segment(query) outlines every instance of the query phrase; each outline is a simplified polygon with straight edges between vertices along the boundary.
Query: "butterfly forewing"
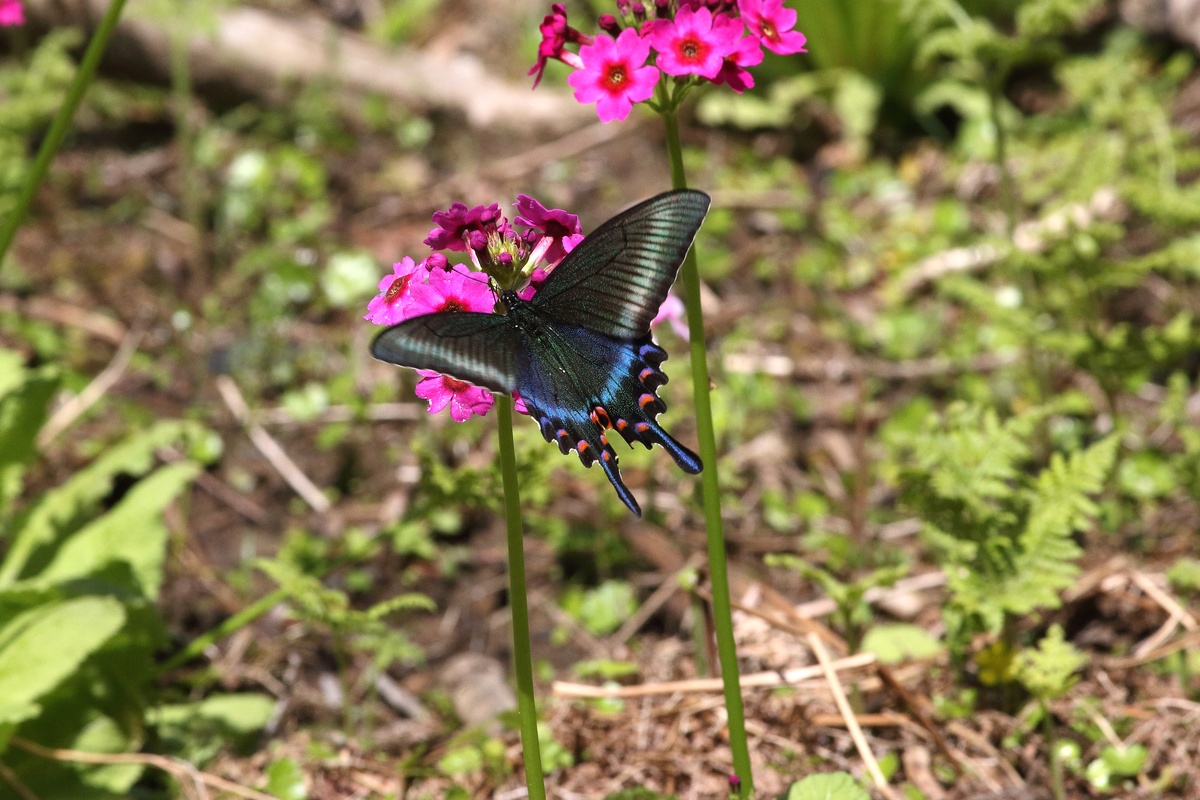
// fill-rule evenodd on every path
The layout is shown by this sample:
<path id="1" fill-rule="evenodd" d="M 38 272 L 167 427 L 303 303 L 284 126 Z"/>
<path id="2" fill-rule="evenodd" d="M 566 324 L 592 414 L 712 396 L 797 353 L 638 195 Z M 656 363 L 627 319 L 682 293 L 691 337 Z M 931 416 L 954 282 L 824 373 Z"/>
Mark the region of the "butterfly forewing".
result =
<path id="1" fill-rule="evenodd" d="M 511 393 L 517 386 L 517 357 L 522 351 L 521 333 L 511 319 L 502 315 L 467 312 L 429 314 L 409 319 L 385 330 L 376 337 L 371 346 L 371 353 L 376 358 L 391 363 L 416 369 L 430 369 L 498 392 Z"/>
<path id="2" fill-rule="evenodd" d="M 664 193 L 639 204 L 608 221 L 586 237 L 551 273 L 531 302 L 548 317 L 555 321 L 584 326 L 613 337 L 628 339 L 644 335 L 662 303 L 709 207 L 710 198 L 701 191 L 682 190 Z"/>

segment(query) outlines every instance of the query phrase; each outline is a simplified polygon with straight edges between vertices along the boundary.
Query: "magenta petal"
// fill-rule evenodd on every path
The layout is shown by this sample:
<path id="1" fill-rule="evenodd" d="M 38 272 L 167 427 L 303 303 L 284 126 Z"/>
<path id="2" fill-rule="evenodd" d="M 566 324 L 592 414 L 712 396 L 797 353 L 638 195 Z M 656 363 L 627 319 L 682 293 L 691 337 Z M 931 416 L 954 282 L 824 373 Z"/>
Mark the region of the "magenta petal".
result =
<path id="1" fill-rule="evenodd" d="M 379 325 L 392 325 L 404 320 L 410 315 L 411 299 L 413 289 L 424 282 L 429 274 L 424 261 L 416 265 L 411 258 L 407 256 L 393 265 L 393 274 L 384 277 L 378 285 L 380 293 L 370 301 L 365 319 Z"/>
<path id="2" fill-rule="evenodd" d="M 425 370 L 417 371 L 424 376 L 415 387 L 416 396 L 429 401 L 428 410 L 429 414 L 436 414 L 443 410 L 451 401 L 453 393 L 444 386 L 444 379 L 442 375 Z"/>
<path id="3" fill-rule="evenodd" d="M 596 102 L 598 118 L 605 122 L 624 119 L 628 115 L 633 103 L 648 99 L 653 93 L 653 82 L 649 82 L 649 92 L 645 91 L 650 75 L 656 83 L 658 76 L 657 68 L 643 66 L 650 51 L 650 42 L 640 37 L 636 30 L 628 27 L 614 40 L 603 34 L 597 35 L 592 45 L 580 47 L 580 54 L 584 67 L 568 77 L 568 82 L 575 90 L 575 98 L 581 102 Z"/>
<path id="4" fill-rule="evenodd" d="M 806 52 L 806 36 L 802 33 L 794 31 L 788 31 L 778 35 L 778 40 L 764 40 L 762 44 L 778 55 L 787 55 Z"/>
<path id="5" fill-rule="evenodd" d="M 23 7 L 20 0 L 0 0 L 0 27 L 24 25 L 25 21 Z"/>

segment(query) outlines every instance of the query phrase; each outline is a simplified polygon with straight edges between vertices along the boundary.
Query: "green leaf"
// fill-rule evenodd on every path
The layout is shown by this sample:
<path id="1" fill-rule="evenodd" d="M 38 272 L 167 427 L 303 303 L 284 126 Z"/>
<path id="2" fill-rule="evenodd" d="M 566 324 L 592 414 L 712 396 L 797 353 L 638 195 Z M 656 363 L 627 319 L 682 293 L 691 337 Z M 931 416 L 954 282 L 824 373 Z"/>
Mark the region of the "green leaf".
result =
<path id="1" fill-rule="evenodd" d="M 82 727 L 72 743 L 70 749 L 96 753 L 118 753 L 126 751 L 130 746 L 130 737 L 113 718 L 98 713 Z M 111 764 L 91 765 L 81 772 L 81 780 L 89 786 L 119 795 L 125 794 L 139 780 L 145 769 L 144 764 Z"/>
<path id="2" fill-rule="evenodd" d="M 885 664 L 892 664 L 912 659 L 924 659 L 931 658 L 941 651 L 941 644 L 922 627 L 906 623 L 874 625 L 865 635 L 861 647 L 863 651 L 875 653 L 878 659 Z"/>
<path id="3" fill-rule="evenodd" d="M 809 776 L 791 785 L 787 795 L 787 800 L 870 800 L 870 796 L 848 773 L 836 772 Z"/>
<path id="4" fill-rule="evenodd" d="M 163 467 L 135 485 L 111 511 L 83 528 L 65 542 L 37 580 L 41 583 L 53 583 L 95 574 L 110 566 L 128 566 L 133 588 L 148 598 L 156 598 L 161 584 L 167 534 L 161 515 L 165 508 L 199 472 L 199 466 L 189 461 Z"/>
<path id="5" fill-rule="evenodd" d="M 1017 678 L 1033 695 L 1043 701 L 1054 699 L 1064 694 L 1074 683 L 1073 674 L 1087 663 L 1087 657 L 1070 643 L 1065 641 L 1062 626 L 1055 624 L 1049 630 L 1036 649 L 1025 649 L 1017 655 L 1014 664 L 1014 671 Z"/>
<path id="6" fill-rule="evenodd" d="M 276 704 L 272 698 L 259 694 L 244 693 L 240 694 L 217 694 L 195 703 L 166 705 L 147 711 L 147 724 L 155 728 L 158 734 L 159 748 L 162 752 L 181 757 L 193 763 L 204 764 L 226 748 L 244 749 L 250 747 L 271 718 Z"/>
<path id="7" fill-rule="evenodd" d="M 635 787 L 633 788 L 620 790 L 605 796 L 602 800 L 676 800 L 676 795 L 664 795 L 644 787 Z"/>
<path id="8" fill-rule="evenodd" d="M 163 705 L 151 710 L 147 716 L 147 721 L 153 724 L 176 726 L 193 726 L 200 724 L 217 728 L 229 735 L 238 736 L 259 733 L 272 718 L 276 705 L 275 700 L 267 695 L 252 693 L 215 694 L 196 703 Z"/>
<path id="9" fill-rule="evenodd" d="M 15 716 L 7 719 L 0 717 L 0 723 L 18 721 L 27 717 L 28 706 L 51 690 L 73 673 L 86 658 L 98 649 L 123 626 L 126 618 L 125 610 L 117 600 L 105 597 L 85 597 L 49 604 L 22 613 L 0 628 L 0 697 L 4 698 L 4 709 Z"/>
<path id="10" fill-rule="evenodd" d="M 1184 557 L 1175 561 L 1167 571 L 1166 576 L 1173 587 L 1178 591 L 1200 591 L 1200 560 L 1188 557 Z"/>
<path id="11" fill-rule="evenodd" d="M 1137 777 L 1141 772 L 1148 756 L 1148 749 L 1140 744 L 1132 744 L 1127 747 L 1119 748 L 1112 746 L 1105 747 L 1100 757 L 1111 775 L 1122 777 Z"/>
<path id="12" fill-rule="evenodd" d="M 36 438 L 48 415 L 48 404 L 59 383 L 58 375 L 48 370 L 40 370 L 29 375 L 20 387 L 0 397 L 0 514 L 5 513 L 11 502 L 21 491 L 23 471 L 36 454 Z"/>
<path id="13" fill-rule="evenodd" d="M 483 765 L 483 755 L 479 748 L 474 746 L 465 746 L 452 749 L 437 761 L 437 769 L 447 776 L 463 775 L 481 769 Z"/>
<path id="14" fill-rule="evenodd" d="M 605 680 L 614 680 L 633 676 L 639 673 L 640 667 L 634 662 L 606 659 L 596 659 L 576 663 L 572 669 L 573 673 L 579 678 L 599 678 Z"/>
<path id="15" fill-rule="evenodd" d="M 565 768 L 574 765 L 574 755 L 556 739 L 548 723 L 538 721 L 537 727 L 541 760 L 543 772 L 548 774 L 560 767 Z"/>
<path id="16" fill-rule="evenodd" d="M 1137 500 L 1150 500 L 1167 495 L 1180 484 L 1180 479 L 1170 461 L 1162 454 L 1151 451 L 1140 451 L 1123 460 L 1117 472 L 1117 482 L 1124 493 Z"/>
<path id="17" fill-rule="evenodd" d="M 599 587 L 581 592 L 577 590 L 570 592 L 564 602 L 565 609 L 592 633 L 598 635 L 605 635 L 613 632 L 636 611 L 636 597 L 632 586 L 624 581 L 606 580 Z"/>
<path id="18" fill-rule="evenodd" d="M 0 399 L 23 384 L 27 374 L 24 365 L 24 358 L 17 352 L 5 349 L 0 349 Z"/>
<path id="19" fill-rule="evenodd" d="M 113 478 L 119 474 L 141 475 L 151 471 L 157 450 L 180 441 L 195 431 L 195 426 L 189 422 L 170 421 L 155 424 L 109 448 L 103 454 L 61 486 L 42 495 L 34 505 L 14 522 L 12 543 L 0 567 L 0 587 L 4 587 L 23 577 L 31 577 L 51 559 L 56 545 L 96 515 L 97 503 L 112 491 Z"/>
<path id="20" fill-rule="evenodd" d="M 308 793 L 303 772 L 298 762 L 294 759 L 289 757 L 276 760 L 269 764 L 266 770 L 267 783 L 266 791 L 281 800 L 307 800 Z"/>
<path id="21" fill-rule="evenodd" d="M 380 276 L 380 269 L 374 258 L 364 252 L 341 252 L 333 255 L 321 277 L 321 285 L 330 304 L 336 308 L 347 308 L 353 305 L 362 304 L 376 292 Z"/>

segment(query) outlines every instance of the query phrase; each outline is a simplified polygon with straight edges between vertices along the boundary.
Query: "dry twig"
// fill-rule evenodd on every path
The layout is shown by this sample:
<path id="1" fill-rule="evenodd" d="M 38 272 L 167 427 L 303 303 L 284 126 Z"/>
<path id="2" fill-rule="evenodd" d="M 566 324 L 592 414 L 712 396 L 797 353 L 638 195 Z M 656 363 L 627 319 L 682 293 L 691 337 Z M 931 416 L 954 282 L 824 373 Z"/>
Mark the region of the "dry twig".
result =
<path id="1" fill-rule="evenodd" d="M 112 360 L 80 393 L 67 401 L 55 411 L 39 432 L 37 438 L 37 446 L 44 449 L 60 434 L 102 398 L 119 381 L 129 364 L 144 334 L 141 328 L 128 331 Z"/>
<path id="2" fill-rule="evenodd" d="M 23 301 L 13 295 L 0 295 L 0 312 L 11 312 L 54 323 L 62 326 L 78 328 L 90 336 L 120 346 L 128 333 L 123 325 L 110 317 L 76 306 L 65 303 L 61 300 L 44 297 L 32 297 Z"/>
<path id="3" fill-rule="evenodd" d="M 291 487 L 317 512 L 326 513 L 331 507 L 330 502 L 286 453 L 276 440 L 259 425 L 252 421 L 249 410 L 244 398 L 231 378 L 222 374 L 216 378 L 216 386 L 223 400 L 234 416 L 245 428 L 253 444 Z"/>
<path id="4" fill-rule="evenodd" d="M 101 753 L 51 748 L 17 737 L 12 737 L 9 741 L 13 746 L 35 755 L 63 762 L 106 765 L 113 764 L 139 764 L 160 769 L 172 775 L 184 787 L 191 786 L 195 797 L 206 800 L 209 796 L 206 786 L 253 800 L 276 800 L 272 796 L 240 785 L 215 775 L 201 771 L 187 761 L 154 754 L 132 753 Z"/>
<path id="5" fill-rule="evenodd" d="M 593 699 L 604 698 L 630 698 L 681 693 L 707 693 L 720 692 L 724 686 L 719 678 L 663 682 L 630 686 L 598 686 L 557 681 L 552 686 L 552 692 L 560 697 Z M 754 673 L 741 676 L 740 681 L 742 688 L 769 688 L 806 683 L 821 677 L 826 672 L 822 667 L 812 666 L 798 668 Z M 868 667 L 876 662 L 874 654 L 864 653 L 832 661 L 829 666 L 836 671 Z M 814 687 L 824 684 L 816 683 Z"/>
<path id="6" fill-rule="evenodd" d="M 877 789 L 890 800 L 895 796 L 887 782 L 867 742 L 860 726 L 850 706 L 840 682 L 833 668 L 827 652 L 819 637 L 811 633 L 806 638 L 818 660 L 836 704 L 845 722 L 851 737 Z"/>

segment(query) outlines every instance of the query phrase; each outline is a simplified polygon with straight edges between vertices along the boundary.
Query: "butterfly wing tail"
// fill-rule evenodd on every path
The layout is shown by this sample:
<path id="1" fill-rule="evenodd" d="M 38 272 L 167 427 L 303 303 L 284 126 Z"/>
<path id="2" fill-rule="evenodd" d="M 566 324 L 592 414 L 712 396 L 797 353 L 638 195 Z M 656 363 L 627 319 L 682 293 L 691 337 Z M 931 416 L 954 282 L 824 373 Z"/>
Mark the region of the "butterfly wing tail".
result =
<path id="1" fill-rule="evenodd" d="M 617 457 L 609 444 L 605 441 L 598 460 L 603 470 L 622 501 L 636 516 L 641 517 L 641 509 L 631 491 L 626 487 L 621 478 Z"/>
<path id="2" fill-rule="evenodd" d="M 650 427 L 641 434 L 641 440 L 649 447 L 651 442 L 655 442 L 661 445 L 671 456 L 680 469 L 689 474 L 697 474 L 701 472 L 703 467 L 702 461 L 698 455 L 675 439 L 656 423 L 651 423 Z"/>
<path id="3" fill-rule="evenodd" d="M 637 516 L 641 517 L 641 509 L 633 494 L 623 482 L 620 474 L 618 458 L 608 439 L 589 419 L 562 419 L 558 425 L 526 399 L 526 406 L 538 422 L 542 435 L 547 441 L 556 443 L 563 454 L 574 450 L 585 467 L 591 467 L 593 463 L 599 462 L 602 469 L 624 504 Z"/>

